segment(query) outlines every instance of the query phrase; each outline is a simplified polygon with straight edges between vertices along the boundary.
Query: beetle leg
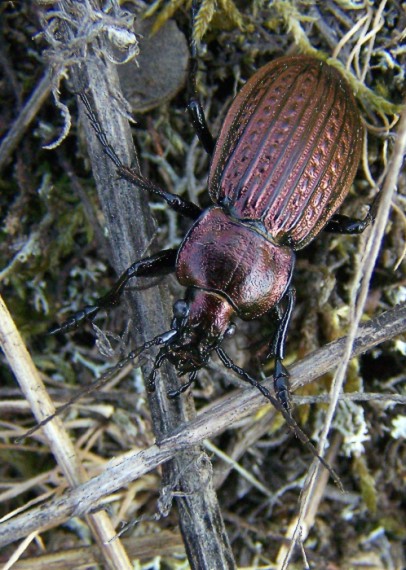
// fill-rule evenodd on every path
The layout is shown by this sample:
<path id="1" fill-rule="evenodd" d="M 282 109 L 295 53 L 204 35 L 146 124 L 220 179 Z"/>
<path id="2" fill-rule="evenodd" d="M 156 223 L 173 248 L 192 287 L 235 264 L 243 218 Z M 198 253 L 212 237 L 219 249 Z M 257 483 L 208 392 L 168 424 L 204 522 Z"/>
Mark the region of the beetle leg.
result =
<path id="1" fill-rule="evenodd" d="M 258 389 L 263 395 L 266 398 L 279 410 L 280 405 L 277 401 L 271 394 L 268 389 L 259 382 L 249 375 L 245 370 L 234 363 L 221 347 L 216 347 L 215 350 L 221 361 L 225 367 L 232 370 L 238 374 L 242 379 L 250 384 L 254 387 Z"/>
<path id="2" fill-rule="evenodd" d="M 286 341 L 286 336 L 296 299 L 296 292 L 293 286 L 289 286 L 283 298 L 283 299 L 287 298 L 287 305 L 281 316 L 278 316 L 278 326 L 272 339 L 270 351 L 268 357 L 273 356 L 283 361 L 284 356 L 284 349 Z"/>
<path id="3" fill-rule="evenodd" d="M 197 370 L 195 370 L 190 373 L 188 377 L 189 379 L 186 383 L 182 384 L 178 389 L 173 390 L 169 390 L 167 393 L 168 397 L 172 399 L 177 397 L 191 387 L 192 385 L 196 380 L 197 374 Z"/>
<path id="4" fill-rule="evenodd" d="M 202 213 L 202 209 L 195 204 L 182 198 L 178 195 L 164 190 L 128 167 L 121 165 L 118 169 L 119 175 L 133 184 L 139 189 L 149 192 L 165 201 L 173 210 L 182 215 L 196 220 Z"/>
<path id="5" fill-rule="evenodd" d="M 358 219 L 339 214 L 334 214 L 326 225 L 324 231 L 331 233 L 350 234 L 359 234 L 363 232 L 367 226 L 371 224 L 374 221 L 381 197 L 381 193 L 378 193 L 371 205 L 368 213 L 363 220 Z"/>
<path id="6" fill-rule="evenodd" d="M 225 367 L 230 369 L 237 373 L 241 378 L 259 390 L 283 416 L 288 425 L 299 439 L 314 456 L 318 458 L 322 465 L 328 470 L 339 489 L 343 491 L 343 487 L 339 477 L 336 473 L 323 457 L 320 456 L 317 450 L 308 437 L 298 425 L 289 412 L 278 399 L 274 398 L 267 388 L 249 375 L 246 371 L 235 364 L 222 348 L 218 347 L 215 350 Z"/>
<path id="7" fill-rule="evenodd" d="M 148 392 L 155 392 L 155 383 L 156 375 L 160 367 L 166 358 L 167 358 L 168 350 L 167 346 L 163 346 L 165 347 L 161 348 L 155 360 L 153 368 L 148 378 L 146 387 Z"/>
<path id="8" fill-rule="evenodd" d="M 60 332 L 66 333 L 76 328 L 84 320 L 92 320 L 100 310 L 117 304 L 122 293 L 129 280 L 134 277 L 153 277 L 165 275 L 175 271 L 175 265 L 177 253 L 177 249 L 169 249 L 159 252 L 152 256 L 140 260 L 131 265 L 120 277 L 109 292 L 105 295 L 97 300 L 94 305 L 89 305 L 74 314 L 60 325 L 51 330 L 49 334 L 54 334 Z"/>
<path id="9" fill-rule="evenodd" d="M 203 147 L 207 154 L 212 155 L 215 147 L 215 141 L 207 125 L 204 110 L 196 93 L 195 95 L 190 97 L 187 107 L 189 114 L 189 116 L 196 134 Z"/>
<path id="10" fill-rule="evenodd" d="M 198 206 L 191 202 L 186 200 L 175 194 L 164 190 L 146 179 L 141 175 L 124 165 L 113 148 L 109 143 L 106 135 L 95 113 L 87 96 L 84 92 L 80 92 L 79 95 L 85 107 L 88 118 L 105 153 L 114 163 L 117 167 L 119 175 L 133 184 L 139 189 L 149 192 L 165 201 L 173 210 L 186 217 L 197 219 L 203 211 Z"/>
<path id="11" fill-rule="evenodd" d="M 155 360 L 153 369 L 148 378 L 147 385 L 147 390 L 152 393 L 155 389 L 155 383 L 156 375 L 158 370 L 161 366 L 164 361 L 168 356 L 168 346 L 163 346 L 165 347 L 161 348 Z M 188 376 L 189 380 L 176 389 L 167 391 L 167 396 L 172 399 L 177 397 L 184 392 L 195 382 L 197 375 L 198 370 L 194 370 Z"/>
<path id="12" fill-rule="evenodd" d="M 278 317 L 278 326 L 271 343 L 271 350 L 267 357 L 275 356 L 275 368 L 273 377 L 275 393 L 280 403 L 288 412 L 291 408 L 290 401 L 289 382 L 288 384 L 289 373 L 283 365 L 282 361 L 284 357 L 284 352 L 287 332 L 294 306 L 296 297 L 295 290 L 291 285 L 284 296 L 287 300 L 287 305 L 282 315 Z"/>
<path id="13" fill-rule="evenodd" d="M 276 358 L 273 379 L 275 393 L 279 401 L 286 411 L 291 415 L 290 411 L 292 407 L 289 386 L 289 374 L 287 370 L 283 365 L 280 359 Z"/>
<path id="14" fill-rule="evenodd" d="M 368 213 L 363 220 L 358 219 L 349 217 L 344 215 L 338 214 L 333 215 L 329 221 L 324 228 L 324 231 L 331 233 L 348 234 L 358 234 L 362 233 L 365 229 L 373 220 L 371 213 Z"/>
<path id="15" fill-rule="evenodd" d="M 203 108 L 200 101 L 197 89 L 196 78 L 198 64 L 197 53 L 197 47 L 193 32 L 194 25 L 198 11 L 198 4 L 197 0 L 193 0 L 192 5 L 192 20 L 190 36 L 190 45 L 191 57 L 188 82 L 189 100 L 187 107 L 191 121 L 197 136 L 202 144 L 206 152 L 210 155 L 214 152 L 215 141 L 208 127 Z"/>

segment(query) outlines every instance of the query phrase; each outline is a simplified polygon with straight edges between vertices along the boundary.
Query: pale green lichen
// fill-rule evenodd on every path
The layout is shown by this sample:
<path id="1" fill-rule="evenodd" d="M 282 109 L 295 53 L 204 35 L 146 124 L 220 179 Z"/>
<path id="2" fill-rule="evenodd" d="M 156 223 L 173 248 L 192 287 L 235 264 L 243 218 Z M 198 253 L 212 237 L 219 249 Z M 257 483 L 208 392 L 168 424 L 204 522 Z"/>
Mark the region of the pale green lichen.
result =
<path id="1" fill-rule="evenodd" d="M 341 62 L 334 58 L 331 58 L 326 54 L 312 46 L 301 23 L 313 20 L 310 18 L 300 13 L 295 4 L 288 0 L 277 0 L 272 4 L 272 8 L 277 15 L 281 20 L 289 33 L 291 33 L 295 44 L 301 53 L 319 58 L 340 70 L 347 80 L 360 101 L 364 104 L 366 108 L 378 113 L 389 114 L 397 114 L 401 112 L 403 106 L 391 102 L 386 98 L 367 87 L 365 83 L 356 78 L 353 74 L 349 72 Z M 354 6 L 345 6 L 349 9 L 354 9 Z M 345 2 L 345 4 L 353 4 L 351 3 Z M 364 7 L 358 5 L 357 8 Z"/>
<path id="2" fill-rule="evenodd" d="M 406 416 L 404 415 L 399 415 L 392 420 L 392 424 L 393 428 L 391 432 L 391 436 L 395 439 L 405 439 L 406 441 Z"/>
<path id="3" fill-rule="evenodd" d="M 209 29 L 228 29 L 235 27 L 244 30 L 244 21 L 243 16 L 236 6 L 233 0 L 203 0 L 198 8 L 198 10 L 194 24 L 193 34 L 196 41 L 200 42 Z M 158 0 L 145 12 L 144 17 L 150 17 L 159 11 L 152 29 L 152 33 L 156 33 L 180 8 L 190 9 L 191 3 L 189 0 L 172 0 L 164 6 L 162 0 Z"/>

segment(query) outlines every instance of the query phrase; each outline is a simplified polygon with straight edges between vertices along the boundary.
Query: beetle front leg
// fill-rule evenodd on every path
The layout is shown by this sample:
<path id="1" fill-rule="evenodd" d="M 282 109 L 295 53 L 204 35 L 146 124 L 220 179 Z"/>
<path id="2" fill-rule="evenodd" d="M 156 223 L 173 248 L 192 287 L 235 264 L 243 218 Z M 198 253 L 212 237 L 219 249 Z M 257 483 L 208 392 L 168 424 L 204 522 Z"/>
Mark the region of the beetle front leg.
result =
<path id="1" fill-rule="evenodd" d="M 178 388 L 173 390 L 168 390 L 167 394 L 170 399 L 173 399 L 179 396 L 187 390 L 193 385 L 196 380 L 197 376 L 197 370 L 195 370 L 188 374 L 188 381 L 184 383 Z"/>
<path id="2" fill-rule="evenodd" d="M 65 333 L 77 328 L 82 321 L 87 320 L 92 320 L 101 309 L 108 308 L 118 303 L 121 296 L 128 281 L 134 277 L 153 277 L 165 275 L 175 271 L 175 266 L 177 253 L 178 249 L 170 249 L 161 251 L 154 255 L 140 260 L 131 265 L 120 277 L 109 292 L 105 295 L 97 300 L 94 305 L 89 305 L 78 311 L 60 325 L 51 330 L 48 334 L 55 334 L 60 332 Z"/>
<path id="3" fill-rule="evenodd" d="M 187 106 L 192 124 L 197 136 L 208 154 L 212 155 L 215 145 L 215 141 L 208 127 L 203 108 L 201 104 L 197 90 L 196 77 L 198 64 L 197 55 L 197 47 L 193 33 L 193 29 L 197 14 L 199 10 L 197 0 L 193 0 L 192 5 L 192 19 L 190 37 L 190 45 L 191 57 L 188 81 L 189 101 Z"/>
<path id="4" fill-rule="evenodd" d="M 289 381 L 288 383 L 289 374 L 283 363 L 287 331 L 288 329 L 296 299 L 295 289 L 291 285 L 283 297 L 287 299 L 287 305 L 282 315 L 278 317 L 278 326 L 272 339 L 270 352 L 268 358 L 272 356 L 275 358 L 275 366 L 273 378 L 275 394 L 283 407 L 289 412 L 291 407 L 290 402 Z"/>

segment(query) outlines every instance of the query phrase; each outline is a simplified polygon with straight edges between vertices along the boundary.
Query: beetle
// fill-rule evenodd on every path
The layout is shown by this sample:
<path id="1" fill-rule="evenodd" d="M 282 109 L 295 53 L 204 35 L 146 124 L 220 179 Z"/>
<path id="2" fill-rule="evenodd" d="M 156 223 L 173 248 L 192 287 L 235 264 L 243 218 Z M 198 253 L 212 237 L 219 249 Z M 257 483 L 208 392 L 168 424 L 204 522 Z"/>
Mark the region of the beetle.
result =
<path id="1" fill-rule="evenodd" d="M 51 332 L 68 332 L 84 320 L 92 320 L 100 309 L 115 305 L 129 280 L 135 277 L 154 277 L 174 272 L 180 284 L 186 288 L 185 298 L 174 302 L 172 323 L 169 330 L 149 341 L 132 354 L 136 355 L 153 346 L 160 346 L 146 387 L 153 391 L 156 372 L 166 359 L 175 366 L 180 376 L 188 375 L 188 380 L 168 395 L 173 397 L 188 389 L 195 380 L 198 370 L 205 366 L 214 351 L 224 366 L 235 371 L 271 401 L 276 401 L 265 387 L 232 361 L 221 346 L 224 339 L 234 333 L 233 315 L 245 320 L 252 320 L 274 311 L 277 319 L 276 331 L 270 343 L 268 356 L 275 359 L 273 381 L 279 407 L 290 413 L 288 373 L 283 364 L 286 336 L 295 301 L 295 291 L 291 284 L 296 252 L 306 246 L 322 229 L 341 233 L 361 233 L 372 220 L 371 212 L 362 221 L 335 213 L 350 190 L 360 159 L 363 135 L 360 115 L 350 87 L 337 69 L 313 57 L 298 55 L 279 58 L 262 67 L 249 79 L 235 98 L 226 116 L 216 143 L 210 134 L 195 88 L 189 103 L 189 109 L 196 132 L 207 151 L 212 153 L 207 189 L 214 204 L 204 210 L 192 203 L 157 186 L 123 164 L 108 141 L 85 93 L 80 94 L 88 116 L 105 151 L 117 166 L 119 175 L 132 182 L 140 189 L 158 196 L 177 212 L 192 219 L 193 223 L 179 248 L 165 250 L 137 261 L 126 270 L 107 294 L 75 314 Z M 195 74 L 196 61 L 192 60 L 192 78 Z"/>

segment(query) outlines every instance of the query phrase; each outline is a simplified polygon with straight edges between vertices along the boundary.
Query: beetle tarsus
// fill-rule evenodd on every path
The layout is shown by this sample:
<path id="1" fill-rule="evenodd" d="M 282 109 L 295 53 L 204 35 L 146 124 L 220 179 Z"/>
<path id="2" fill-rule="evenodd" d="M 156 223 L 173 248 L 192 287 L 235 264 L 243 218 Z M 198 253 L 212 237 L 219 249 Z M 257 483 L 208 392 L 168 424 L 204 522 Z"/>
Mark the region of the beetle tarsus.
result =
<path id="1" fill-rule="evenodd" d="M 72 315 L 69 319 L 65 320 L 62 324 L 50 330 L 48 334 L 50 335 L 54 335 L 58 333 L 66 333 L 74 330 L 85 320 L 92 320 L 100 309 L 100 306 L 96 304 L 97 305 L 90 305 L 86 306 L 82 309 Z"/>
<path id="2" fill-rule="evenodd" d="M 275 394 L 276 394 L 278 400 L 285 410 L 291 415 L 291 400 L 289 386 L 289 374 L 287 370 L 282 363 L 281 359 L 276 359 L 275 365 L 274 378 L 273 378 Z"/>
<path id="3" fill-rule="evenodd" d="M 156 388 L 155 380 L 156 378 L 156 370 L 154 369 L 148 377 L 148 378 L 146 382 L 146 389 L 148 393 L 154 393 Z"/>
<path id="4" fill-rule="evenodd" d="M 155 391 L 155 386 L 156 376 L 159 369 L 164 361 L 168 356 L 168 347 L 171 340 L 176 336 L 177 332 L 175 329 L 171 329 L 164 334 L 159 335 L 150 341 L 144 344 L 145 347 L 149 347 L 155 345 L 164 345 L 159 351 L 155 359 L 154 365 L 152 370 L 148 377 L 147 381 L 146 386 L 147 391 L 151 393 Z"/>
<path id="5" fill-rule="evenodd" d="M 106 134 L 103 129 L 91 105 L 88 97 L 84 91 L 79 92 L 79 96 L 85 108 L 87 116 L 104 151 L 107 156 L 112 160 L 115 165 L 119 168 L 123 166 L 121 161 L 115 151 L 111 145 L 108 141 Z"/>

